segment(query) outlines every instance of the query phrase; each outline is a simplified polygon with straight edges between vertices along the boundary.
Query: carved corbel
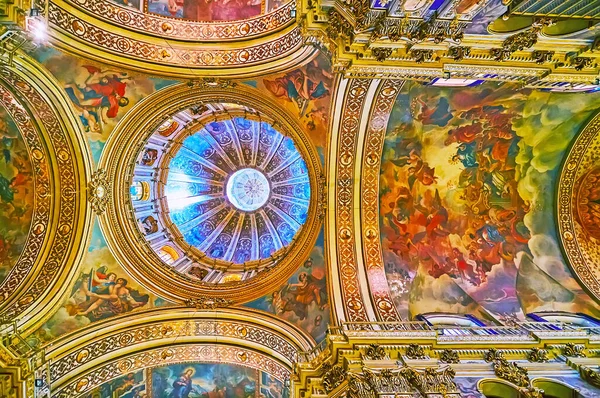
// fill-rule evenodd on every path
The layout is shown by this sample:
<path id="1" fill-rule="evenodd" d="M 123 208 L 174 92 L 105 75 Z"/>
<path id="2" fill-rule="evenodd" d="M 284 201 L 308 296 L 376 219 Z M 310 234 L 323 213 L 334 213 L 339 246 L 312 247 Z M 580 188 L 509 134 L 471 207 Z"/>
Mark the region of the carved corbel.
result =
<path id="1" fill-rule="evenodd" d="M 393 49 L 391 48 L 376 47 L 371 50 L 372 54 L 375 58 L 377 61 L 381 62 L 385 61 L 388 57 L 390 57 L 393 52 Z"/>

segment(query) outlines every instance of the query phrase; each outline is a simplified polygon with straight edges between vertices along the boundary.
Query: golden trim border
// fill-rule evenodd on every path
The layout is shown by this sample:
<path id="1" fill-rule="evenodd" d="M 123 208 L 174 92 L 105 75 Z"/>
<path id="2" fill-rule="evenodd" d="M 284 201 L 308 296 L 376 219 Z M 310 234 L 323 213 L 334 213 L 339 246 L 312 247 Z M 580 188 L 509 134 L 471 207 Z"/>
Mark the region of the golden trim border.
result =
<path id="1" fill-rule="evenodd" d="M 361 238 L 363 247 L 364 265 L 369 285 L 369 289 L 378 320 L 383 321 L 397 322 L 402 320 L 391 297 L 384 264 L 381 242 L 379 214 L 380 198 L 379 186 L 381 167 L 381 161 L 388 122 L 397 97 L 404 82 L 393 80 L 383 80 L 378 88 L 370 117 L 363 147 L 362 164 L 359 187 L 361 194 Z"/>
<path id="2" fill-rule="evenodd" d="M 289 323 L 264 312 L 243 308 L 231 308 L 212 311 L 198 311 L 190 308 L 172 307 L 162 308 L 138 312 L 96 323 L 84 329 L 64 336 L 46 346 L 46 358 L 49 362 L 48 374 L 50 383 L 55 390 L 59 391 L 69 385 L 76 385 L 79 379 L 85 375 L 96 370 L 111 361 L 115 362 L 122 358 L 154 349 L 163 348 L 169 349 L 176 344 L 222 344 L 263 353 L 287 369 L 291 369 L 297 360 L 300 351 L 309 351 L 316 343 L 308 334 Z M 130 372 L 130 367 L 122 372 Z M 161 360 L 172 360 L 167 357 Z"/>
<path id="3" fill-rule="evenodd" d="M 591 166 L 584 159 L 587 151 L 591 150 L 591 146 L 600 134 L 600 113 L 597 113 L 575 138 L 563 161 L 559 174 L 556 195 L 556 221 L 558 228 L 558 236 L 569 267 L 582 286 L 596 301 L 600 302 L 600 267 L 589 258 L 580 241 L 581 237 L 577 230 L 574 214 L 574 205 L 575 185 L 582 172 Z"/>
<path id="4" fill-rule="evenodd" d="M 79 123 L 58 83 L 41 65 L 27 55 L 19 54 L 14 60 L 14 66 L 5 66 L 0 69 L 0 78 L 9 89 L 4 91 L 3 95 L 13 96 L 16 105 L 24 107 L 21 117 L 28 118 L 39 134 L 48 164 L 49 187 L 45 194 L 50 197 L 48 223 L 44 227 L 47 235 L 42 243 L 34 247 L 38 252 L 26 266 L 30 268 L 25 277 L 15 283 L 11 282 L 12 288 L 6 291 L 7 283 L 2 284 L 5 300 L 0 307 L 3 316 L 10 320 L 17 319 L 17 327 L 31 330 L 51 315 L 52 309 L 59 305 L 62 295 L 75 279 L 78 266 L 86 252 L 86 243 L 92 227 L 92 218 L 86 195 L 87 179 L 91 174 L 91 155 Z"/>

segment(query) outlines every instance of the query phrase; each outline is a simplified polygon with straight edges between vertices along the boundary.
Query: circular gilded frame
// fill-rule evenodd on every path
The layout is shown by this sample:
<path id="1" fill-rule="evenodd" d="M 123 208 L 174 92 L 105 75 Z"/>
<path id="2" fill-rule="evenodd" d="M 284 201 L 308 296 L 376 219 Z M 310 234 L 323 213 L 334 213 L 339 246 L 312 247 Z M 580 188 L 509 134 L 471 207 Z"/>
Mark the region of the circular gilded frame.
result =
<path id="1" fill-rule="evenodd" d="M 577 214 L 578 198 L 583 179 L 592 169 L 600 167 L 600 162 L 598 156 L 598 148 L 600 144 L 600 113 L 597 113 L 592 119 L 575 138 L 563 161 L 558 180 L 556 198 L 556 213 L 559 238 L 569 267 L 582 286 L 596 301 L 600 302 L 600 257 L 599 247 L 597 239 L 590 236 L 578 220 Z"/>
<path id="2" fill-rule="evenodd" d="M 264 97 L 260 91 L 249 86 L 234 83 L 217 85 L 203 84 L 196 85 L 180 84 L 160 90 L 137 104 L 120 122 L 107 142 L 98 167 L 105 171 L 109 182 L 110 199 L 105 213 L 100 216 L 100 226 L 106 238 L 108 246 L 116 258 L 131 275 L 149 290 L 162 297 L 179 302 L 205 296 L 222 299 L 233 304 L 246 302 L 261 297 L 289 279 L 309 254 L 316 241 L 321 223 L 318 200 L 324 188 L 317 182 L 321 173 L 321 165 L 316 149 L 295 118 L 273 101 Z M 303 230 L 289 246 L 289 250 L 279 258 L 277 264 L 246 281 L 235 281 L 219 284 L 204 283 L 181 274 L 163 262 L 147 241 L 137 225 L 129 192 L 137 158 L 151 135 L 166 119 L 180 111 L 202 103 L 233 103 L 249 107 L 275 121 L 277 130 L 293 139 L 308 168 L 311 197 L 308 214 Z"/>

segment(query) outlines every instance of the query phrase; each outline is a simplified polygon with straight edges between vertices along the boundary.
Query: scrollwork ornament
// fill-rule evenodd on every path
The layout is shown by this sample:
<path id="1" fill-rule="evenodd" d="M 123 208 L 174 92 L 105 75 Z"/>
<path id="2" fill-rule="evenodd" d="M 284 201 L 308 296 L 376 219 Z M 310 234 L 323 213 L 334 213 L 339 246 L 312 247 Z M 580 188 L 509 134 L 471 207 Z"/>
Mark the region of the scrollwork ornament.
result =
<path id="1" fill-rule="evenodd" d="M 227 88 L 235 88 L 238 83 L 234 81 L 228 79 L 224 79 L 208 77 L 205 77 L 198 80 L 188 82 L 188 87 L 193 88 L 213 88 L 211 89 L 220 88 L 224 89 Z"/>
<path id="2" fill-rule="evenodd" d="M 460 61 L 462 60 L 469 55 L 471 50 L 470 47 L 458 46 L 453 46 L 449 48 L 448 52 L 448 56 L 454 60 L 455 61 Z"/>
<path id="3" fill-rule="evenodd" d="M 380 360 L 389 359 L 389 357 L 383 347 L 377 344 L 370 344 L 365 350 L 364 354 L 362 355 L 363 359 L 370 360 Z"/>
<path id="4" fill-rule="evenodd" d="M 339 12 L 332 8 L 328 14 L 328 21 L 329 23 L 326 29 L 327 36 L 331 39 L 335 40 L 341 35 L 347 36 L 351 41 L 354 36 L 354 30 L 352 26 Z"/>
<path id="5" fill-rule="evenodd" d="M 580 71 L 584 69 L 585 68 L 589 68 L 595 65 L 592 58 L 586 57 L 576 57 L 572 59 L 571 58 L 570 65 L 574 67 L 576 71 Z"/>
<path id="6" fill-rule="evenodd" d="M 501 49 L 495 48 L 490 50 L 491 55 L 498 61 L 503 61 L 509 58 L 511 54 L 517 51 L 521 51 L 532 47 L 537 43 L 540 33 L 544 27 L 551 26 L 556 22 L 553 19 L 543 18 L 534 22 L 530 28 L 510 36 L 506 39 L 504 41 Z"/>
<path id="7" fill-rule="evenodd" d="M 568 357 L 586 357 L 586 355 L 584 351 L 585 347 L 585 346 L 577 344 L 571 343 L 567 343 L 563 348 L 563 355 L 564 355 Z"/>
<path id="8" fill-rule="evenodd" d="M 590 367 L 581 365 L 579 368 L 580 373 L 583 379 L 587 381 L 591 384 L 595 386 L 600 388 L 600 371 L 597 369 L 595 370 Z"/>
<path id="9" fill-rule="evenodd" d="M 455 364 L 460 362 L 459 354 L 455 351 L 450 349 L 444 349 L 440 354 L 440 361 L 443 363 L 451 364 Z"/>
<path id="10" fill-rule="evenodd" d="M 323 378 L 323 385 L 328 393 L 332 391 L 336 388 L 346 380 L 347 372 L 345 368 L 341 365 L 337 364 L 332 366 L 326 362 L 322 367 L 324 371 Z"/>
<path id="11" fill-rule="evenodd" d="M 543 398 L 543 390 L 540 389 L 533 386 L 529 386 L 525 388 L 522 388 L 519 390 L 525 398 Z"/>
<path id="12" fill-rule="evenodd" d="M 494 348 L 490 348 L 484 355 L 484 360 L 487 362 L 492 362 L 502 360 L 504 360 L 504 354 L 500 351 Z"/>
<path id="13" fill-rule="evenodd" d="M 371 50 L 372 54 L 378 62 L 382 62 L 389 58 L 393 52 L 393 48 L 376 47 Z"/>
<path id="14" fill-rule="evenodd" d="M 418 49 L 414 49 L 409 52 L 410 57 L 413 58 L 414 61 L 419 64 L 428 61 L 432 60 L 433 56 L 433 50 Z"/>
<path id="15" fill-rule="evenodd" d="M 107 205 L 110 200 L 111 185 L 107 177 L 106 171 L 102 169 L 98 169 L 92 176 L 91 180 L 88 185 L 88 200 L 97 216 L 103 214 L 106 209 Z"/>
<path id="16" fill-rule="evenodd" d="M 509 362 L 505 359 L 503 359 L 494 361 L 494 371 L 497 376 L 514 384 L 520 387 L 530 387 L 530 382 L 527 369 L 520 366 L 515 362 Z"/>
<path id="17" fill-rule="evenodd" d="M 327 180 L 324 173 L 321 172 L 317 180 L 320 188 L 319 193 L 318 201 L 317 216 L 319 221 L 323 221 L 325 217 L 327 210 Z"/>
<path id="18" fill-rule="evenodd" d="M 528 352 L 527 357 L 527 359 L 531 362 L 548 362 L 549 360 L 547 351 L 543 349 L 537 348 L 533 348 Z"/>
<path id="19" fill-rule="evenodd" d="M 422 346 L 412 343 L 414 344 L 411 344 L 407 347 L 405 352 L 405 356 L 410 359 L 417 359 L 421 360 L 423 359 L 427 359 L 427 357 Z"/>
<path id="20" fill-rule="evenodd" d="M 537 50 L 532 52 L 532 57 L 538 65 L 539 64 L 543 64 L 549 62 L 551 62 L 554 56 L 555 52 L 553 51 L 547 51 Z"/>
<path id="21" fill-rule="evenodd" d="M 233 301 L 218 297 L 199 296 L 201 297 L 192 298 L 185 300 L 186 306 L 198 309 L 214 309 L 227 307 L 231 305 Z"/>

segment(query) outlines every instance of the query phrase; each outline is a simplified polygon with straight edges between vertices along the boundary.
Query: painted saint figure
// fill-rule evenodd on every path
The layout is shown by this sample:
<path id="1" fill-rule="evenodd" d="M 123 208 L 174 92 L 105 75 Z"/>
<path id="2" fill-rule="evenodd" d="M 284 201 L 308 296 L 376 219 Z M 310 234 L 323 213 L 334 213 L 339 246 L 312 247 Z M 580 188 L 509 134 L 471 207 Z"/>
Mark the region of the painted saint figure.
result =
<path id="1" fill-rule="evenodd" d="M 84 68 L 88 71 L 89 75 L 82 86 L 73 83 L 65 85 L 65 91 L 73 103 L 81 112 L 80 118 L 87 131 L 92 132 L 102 132 L 102 124 L 107 124 L 107 118 L 114 118 L 118 115 L 119 108 L 129 105 L 129 100 L 125 95 L 128 80 L 130 80 L 126 73 L 109 71 L 103 71 L 95 66 L 85 65 Z"/>
<path id="2" fill-rule="evenodd" d="M 173 389 L 168 398 L 189 398 L 189 394 L 193 391 L 196 393 L 200 394 L 197 390 L 193 385 L 192 381 L 192 377 L 195 372 L 193 368 L 187 368 L 173 383 Z"/>

